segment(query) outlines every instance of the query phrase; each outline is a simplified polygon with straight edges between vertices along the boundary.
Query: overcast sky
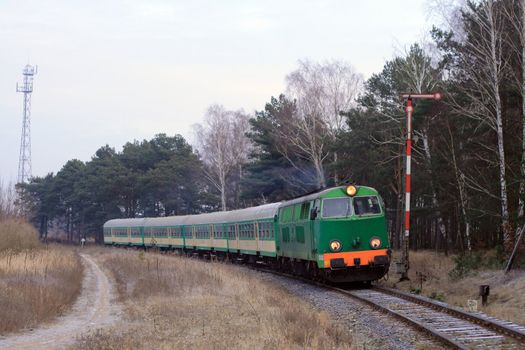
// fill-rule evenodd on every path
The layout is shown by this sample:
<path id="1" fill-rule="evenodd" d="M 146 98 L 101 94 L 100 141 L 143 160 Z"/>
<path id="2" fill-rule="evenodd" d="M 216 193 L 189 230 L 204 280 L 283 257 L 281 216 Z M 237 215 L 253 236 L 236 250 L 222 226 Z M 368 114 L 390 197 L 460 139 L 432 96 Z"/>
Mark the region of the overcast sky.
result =
<path id="1" fill-rule="evenodd" d="M 22 69 L 27 62 L 38 65 L 32 100 L 32 144 L 33 176 L 42 176 L 50 172 L 56 173 L 67 160 L 76 158 L 87 162 L 99 147 L 107 144 L 119 150 L 126 141 L 148 139 L 158 133 L 191 135 L 191 125 L 200 121 L 209 104 L 219 103 L 230 109 L 261 110 L 272 95 L 276 96 L 283 91 L 285 75 L 296 68 L 298 59 L 324 60 L 329 59 L 347 60 L 366 77 L 381 70 L 383 63 L 405 47 L 425 36 L 430 27 L 426 13 L 427 8 L 425 0 L 365 1 L 352 0 L 206 1 L 62 0 L 48 1 L 0 0 L 0 181 L 16 181 L 22 117 L 22 95 L 15 92 L 16 82 L 22 80 Z"/>

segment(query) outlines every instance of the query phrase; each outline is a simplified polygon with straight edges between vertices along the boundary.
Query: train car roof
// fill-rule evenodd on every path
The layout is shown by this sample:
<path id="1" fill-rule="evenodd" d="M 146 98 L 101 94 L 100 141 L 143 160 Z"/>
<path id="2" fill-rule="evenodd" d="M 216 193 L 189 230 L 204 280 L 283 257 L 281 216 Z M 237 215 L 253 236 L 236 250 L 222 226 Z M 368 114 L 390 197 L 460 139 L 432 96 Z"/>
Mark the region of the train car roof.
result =
<path id="1" fill-rule="evenodd" d="M 173 216 L 152 218 L 130 219 L 118 219 L 110 220 L 104 224 L 104 227 L 133 227 L 137 226 L 152 227 L 159 227 L 185 225 L 206 224 L 234 222 L 267 219 L 272 219 L 277 212 L 280 203 L 271 203 L 260 206 L 224 212 L 218 212 L 181 216 Z"/>
<path id="2" fill-rule="evenodd" d="M 104 228 L 123 227 L 142 227 L 145 220 L 145 218 L 128 218 L 126 219 L 113 219 L 106 222 L 103 226 Z"/>

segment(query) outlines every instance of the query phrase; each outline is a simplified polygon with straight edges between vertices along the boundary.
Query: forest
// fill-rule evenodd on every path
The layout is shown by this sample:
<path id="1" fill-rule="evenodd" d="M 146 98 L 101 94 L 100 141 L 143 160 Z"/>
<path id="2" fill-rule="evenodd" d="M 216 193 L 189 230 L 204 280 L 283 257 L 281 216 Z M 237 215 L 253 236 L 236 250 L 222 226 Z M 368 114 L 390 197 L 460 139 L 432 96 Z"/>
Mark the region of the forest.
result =
<path id="1" fill-rule="evenodd" d="M 471 1 L 440 10 L 441 25 L 432 27 L 428 40 L 414 44 L 385 63 L 382 70 L 365 79 L 347 60 L 302 61 L 285 77 L 286 89 L 268 97 L 268 102 L 253 114 L 212 104 L 194 129 L 195 141 L 192 145 L 181 136 L 160 133 L 150 140 L 130 141 L 117 152 L 114 145 L 101 146 L 89 161 L 70 160 L 55 174 L 33 178 L 28 184 L 18 184 L 23 208 L 44 236 L 52 229 L 66 232 L 68 239 L 75 240 L 86 234 L 101 239 L 102 223 L 111 218 L 180 215 L 240 208 L 288 199 L 326 187 L 351 183 L 375 187 L 381 192 L 387 206 L 389 230 L 393 246 L 399 248 L 404 214 L 404 189 L 406 122 L 402 93 L 442 92 L 442 101 L 417 101 L 414 111 L 412 165 L 412 248 L 462 252 L 485 248 L 512 249 L 517 230 L 524 223 L 525 177 L 525 2 L 513 0 Z"/>

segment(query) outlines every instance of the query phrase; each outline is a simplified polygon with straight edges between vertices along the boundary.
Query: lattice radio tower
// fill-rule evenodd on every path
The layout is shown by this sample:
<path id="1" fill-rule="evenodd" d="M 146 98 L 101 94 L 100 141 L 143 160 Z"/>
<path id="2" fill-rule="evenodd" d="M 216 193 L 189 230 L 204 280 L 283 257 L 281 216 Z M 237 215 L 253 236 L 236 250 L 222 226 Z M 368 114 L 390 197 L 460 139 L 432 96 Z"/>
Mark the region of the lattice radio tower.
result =
<path id="1" fill-rule="evenodd" d="M 24 94 L 22 130 L 20 148 L 18 174 L 18 183 L 25 183 L 32 176 L 31 153 L 30 123 L 31 107 L 31 94 L 33 90 L 33 78 L 36 73 L 37 75 L 37 68 L 27 64 L 23 70 L 23 84 L 17 84 L 16 91 Z"/>

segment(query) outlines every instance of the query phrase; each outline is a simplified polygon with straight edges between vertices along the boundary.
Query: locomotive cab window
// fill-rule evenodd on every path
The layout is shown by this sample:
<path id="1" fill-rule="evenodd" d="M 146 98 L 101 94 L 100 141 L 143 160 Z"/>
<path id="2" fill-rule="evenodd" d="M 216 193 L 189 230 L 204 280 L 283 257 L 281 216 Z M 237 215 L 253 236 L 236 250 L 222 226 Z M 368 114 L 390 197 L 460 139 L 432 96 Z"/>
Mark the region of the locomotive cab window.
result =
<path id="1" fill-rule="evenodd" d="M 368 196 L 364 197 L 353 197 L 355 214 L 360 215 L 381 214 L 381 207 L 378 198 L 375 196 Z"/>
<path id="2" fill-rule="evenodd" d="M 346 217 L 352 215 L 351 202 L 350 198 L 332 198 L 328 199 L 323 199 L 322 214 L 323 218 L 334 217 Z"/>

